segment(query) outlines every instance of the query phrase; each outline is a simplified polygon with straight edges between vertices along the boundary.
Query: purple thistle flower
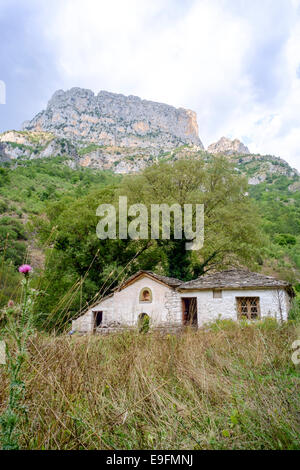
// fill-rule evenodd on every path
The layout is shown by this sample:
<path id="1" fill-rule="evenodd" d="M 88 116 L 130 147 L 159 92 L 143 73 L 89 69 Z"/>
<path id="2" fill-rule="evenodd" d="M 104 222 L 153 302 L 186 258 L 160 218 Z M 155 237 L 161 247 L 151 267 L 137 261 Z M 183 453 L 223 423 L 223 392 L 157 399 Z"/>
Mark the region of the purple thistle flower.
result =
<path id="1" fill-rule="evenodd" d="M 25 275 L 29 273 L 31 270 L 32 272 L 32 267 L 29 265 L 25 264 L 19 267 L 19 272 L 25 274 Z"/>

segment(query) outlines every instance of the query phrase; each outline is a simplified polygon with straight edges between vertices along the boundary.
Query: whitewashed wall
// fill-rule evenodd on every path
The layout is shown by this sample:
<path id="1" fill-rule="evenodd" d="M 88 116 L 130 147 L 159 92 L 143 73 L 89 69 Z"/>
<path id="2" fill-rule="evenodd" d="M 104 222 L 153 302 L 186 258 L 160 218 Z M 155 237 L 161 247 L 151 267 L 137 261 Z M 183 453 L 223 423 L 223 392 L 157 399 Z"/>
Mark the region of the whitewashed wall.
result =
<path id="1" fill-rule="evenodd" d="M 178 319 L 181 321 L 180 296 L 171 288 L 153 280 L 145 276 L 119 292 L 115 292 L 114 296 L 101 302 L 90 310 L 85 315 L 72 322 L 72 329 L 81 332 L 93 332 L 93 311 L 103 311 L 103 317 L 102 326 L 108 326 L 114 324 L 122 326 L 137 326 L 138 322 L 138 318 L 141 313 L 145 313 L 149 315 L 150 319 L 150 325 L 155 326 L 176 323 Z M 140 302 L 140 292 L 145 288 L 149 288 L 152 293 L 152 303 Z"/>
<path id="2" fill-rule="evenodd" d="M 284 289 L 268 289 L 246 290 L 222 290 L 222 298 L 218 299 L 213 298 L 213 290 L 180 293 L 181 297 L 197 297 L 198 321 L 198 326 L 201 326 L 207 323 L 215 321 L 219 318 L 237 320 L 237 306 L 236 297 L 260 297 L 260 304 L 261 318 L 271 316 L 280 320 L 280 310 L 279 303 L 281 304 L 283 320 L 286 320 L 288 315 L 289 307 L 289 297 Z"/>
<path id="3" fill-rule="evenodd" d="M 271 316 L 280 320 L 280 305 L 283 319 L 287 319 L 290 306 L 289 297 L 284 289 L 226 290 L 222 290 L 222 298 L 218 299 L 213 298 L 213 290 L 201 291 L 178 292 L 173 289 L 145 276 L 109 298 L 104 300 L 90 310 L 84 315 L 73 322 L 72 329 L 84 333 L 93 331 L 93 311 L 103 311 L 102 326 L 137 326 L 139 314 L 144 313 L 149 314 L 151 326 L 182 326 L 182 297 L 197 297 L 198 326 L 213 322 L 219 318 L 237 320 L 237 306 L 236 297 L 260 297 L 261 318 Z M 139 300 L 140 293 L 145 287 L 152 290 L 152 303 L 146 303 Z"/>
<path id="4" fill-rule="evenodd" d="M 84 333 L 89 333 L 93 332 L 94 328 L 94 317 L 93 312 L 98 311 L 103 311 L 103 319 L 102 324 L 106 323 L 108 319 L 113 318 L 113 296 L 105 299 L 96 306 L 88 311 L 82 316 L 72 322 L 72 330 Z"/>
<path id="5" fill-rule="evenodd" d="M 114 295 L 114 319 L 122 324 L 125 324 L 131 326 L 137 325 L 139 316 L 141 313 L 145 313 L 149 315 L 151 324 L 153 326 L 165 323 L 170 320 L 169 315 L 169 311 L 166 304 L 169 297 L 173 290 L 170 288 L 145 276 Z M 149 288 L 152 293 L 152 303 L 141 302 L 139 301 L 140 293 L 144 288 Z"/>

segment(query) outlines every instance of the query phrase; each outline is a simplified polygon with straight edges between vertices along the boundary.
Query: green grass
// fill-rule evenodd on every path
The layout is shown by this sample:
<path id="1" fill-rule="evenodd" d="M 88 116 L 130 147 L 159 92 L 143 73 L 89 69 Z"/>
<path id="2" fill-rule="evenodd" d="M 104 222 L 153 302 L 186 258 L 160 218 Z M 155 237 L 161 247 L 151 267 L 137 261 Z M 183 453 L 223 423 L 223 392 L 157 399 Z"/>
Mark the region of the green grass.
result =
<path id="1" fill-rule="evenodd" d="M 96 144 L 91 144 L 87 146 L 78 150 L 78 154 L 81 156 L 83 156 L 90 153 L 102 148 L 104 147 Z"/>
<path id="2" fill-rule="evenodd" d="M 30 339 L 25 375 L 27 418 L 22 420 L 20 444 L 22 449 L 256 449 L 299 449 L 299 370 L 291 361 L 291 345 L 297 336 L 296 328 L 291 324 L 282 325 L 267 324 L 243 326 L 232 323 L 230 328 L 216 325 L 210 330 L 189 331 L 179 336 L 169 335 L 127 333 L 102 337 L 53 337 L 37 334 Z M 3 366 L 0 370 L 1 383 L 0 402 L 3 408 L 7 398 L 8 379 Z"/>

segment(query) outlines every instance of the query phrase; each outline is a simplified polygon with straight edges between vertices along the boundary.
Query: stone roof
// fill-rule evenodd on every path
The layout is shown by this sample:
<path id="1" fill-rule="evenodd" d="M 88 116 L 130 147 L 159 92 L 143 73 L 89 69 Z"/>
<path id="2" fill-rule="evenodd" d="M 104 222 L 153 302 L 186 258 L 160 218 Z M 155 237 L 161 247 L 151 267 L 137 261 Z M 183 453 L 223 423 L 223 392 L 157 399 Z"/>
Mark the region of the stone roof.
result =
<path id="1" fill-rule="evenodd" d="M 198 279 L 183 283 L 179 287 L 180 289 L 187 290 L 196 290 L 236 288 L 238 289 L 257 288 L 285 288 L 291 292 L 292 292 L 292 287 L 288 282 L 277 279 L 273 277 L 251 272 L 246 270 L 236 269 L 232 269 L 212 274 L 207 274 L 200 277 Z"/>
<path id="2" fill-rule="evenodd" d="M 291 296 L 294 296 L 294 292 L 291 285 L 287 282 L 273 277 L 251 272 L 247 270 L 239 269 L 231 269 L 219 272 L 212 274 L 206 274 L 192 281 L 184 282 L 178 279 L 157 274 L 150 271 L 142 270 L 137 272 L 116 288 L 114 290 L 120 290 L 124 288 L 129 284 L 139 277 L 144 274 L 165 284 L 173 288 L 177 288 L 180 290 L 196 290 L 219 289 L 240 289 L 263 288 L 285 288 Z"/>
<path id="3" fill-rule="evenodd" d="M 120 290 L 122 289 L 128 284 L 138 277 L 143 274 L 147 275 L 171 287 L 177 287 L 181 285 L 182 285 L 183 281 L 178 279 L 165 276 L 161 275 L 159 275 L 150 271 L 142 270 L 141 270 L 136 273 L 127 279 L 126 281 L 116 288 L 116 290 Z"/>

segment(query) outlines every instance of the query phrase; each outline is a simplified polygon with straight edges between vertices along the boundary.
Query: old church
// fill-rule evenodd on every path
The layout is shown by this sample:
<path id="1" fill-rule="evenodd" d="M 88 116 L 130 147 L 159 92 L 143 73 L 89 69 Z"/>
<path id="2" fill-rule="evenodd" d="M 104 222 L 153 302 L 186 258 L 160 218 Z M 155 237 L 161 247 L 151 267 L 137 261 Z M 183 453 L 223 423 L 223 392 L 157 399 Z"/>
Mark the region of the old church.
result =
<path id="1" fill-rule="evenodd" d="M 116 288 L 112 294 L 104 298 L 96 305 L 91 308 L 83 315 L 73 321 L 72 330 L 81 333 L 106 333 L 123 328 L 139 327 L 145 319 L 151 328 L 161 328 L 176 329 L 188 325 L 199 327 L 219 319 L 225 319 L 238 320 L 245 319 L 250 321 L 270 317 L 283 321 L 287 319 L 293 295 L 293 290 L 290 284 L 272 277 L 250 272 L 246 270 L 231 269 L 223 272 L 204 275 L 197 279 L 187 282 L 146 271 L 139 271 Z"/>

